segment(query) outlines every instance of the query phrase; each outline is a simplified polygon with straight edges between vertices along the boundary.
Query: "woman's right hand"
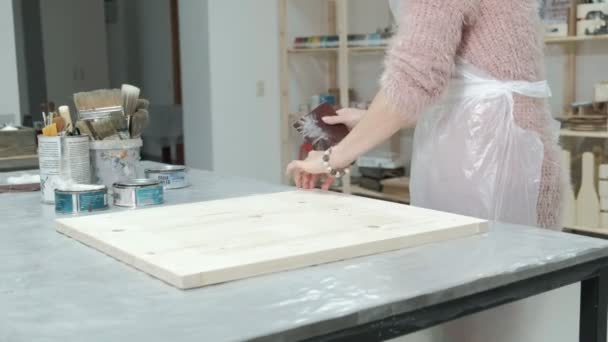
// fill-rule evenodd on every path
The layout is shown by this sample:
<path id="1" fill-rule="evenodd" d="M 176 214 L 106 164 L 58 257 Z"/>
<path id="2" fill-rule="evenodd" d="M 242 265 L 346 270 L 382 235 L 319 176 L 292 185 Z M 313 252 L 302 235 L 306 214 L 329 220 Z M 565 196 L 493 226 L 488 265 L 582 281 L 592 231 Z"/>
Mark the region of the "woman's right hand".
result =
<path id="1" fill-rule="evenodd" d="M 361 120 L 365 116 L 367 112 L 366 110 L 357 109 L 353 108 L 345 108 L 337 111 L 337 116 L 328 116 L 321 118 L 325 123 L 331 125 L 344 124 L 351 131 Z"/>

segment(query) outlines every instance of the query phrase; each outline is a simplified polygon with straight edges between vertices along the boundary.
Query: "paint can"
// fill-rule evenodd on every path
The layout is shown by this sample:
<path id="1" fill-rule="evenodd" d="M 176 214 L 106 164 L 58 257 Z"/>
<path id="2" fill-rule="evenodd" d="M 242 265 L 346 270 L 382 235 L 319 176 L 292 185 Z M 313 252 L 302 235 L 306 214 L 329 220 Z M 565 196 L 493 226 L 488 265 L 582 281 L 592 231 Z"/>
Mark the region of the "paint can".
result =
<path id="1" fill-rule="evenodd" d="M 100 185 L 86 185 L 76 184 L 56 189 L 55 192 L 55 211 L 60 214 L 77 214 L 83 212 L 90 212 L 104 210 L 108 209 L 108 192 L 107 187 Z"/>
<path id="2" fill-rule="evenodd" d="M 137 178 L 141 174 L 137 171 L 141 171 L 139 167 L 140 159 L 140 149 L 143 145 L 142 139 L 138 138 L 137 139 L 93 141 L 90 144 L 90 161 L 92 172 L 92 182 L 96 184 L 104 185 L 111 189 L 115 183 Z"/>
<path id="3" fill-rule="evenodd" d="M 38 150 L 41 185 L 42 203 L 54 204 L 55 198 L 55 189 L 66 184 L 87 184 L 91 182 L 90 154 L 89 149 L 89 136 L 61 136 L 51 137 L 39 135 L 38 138 Z"/>
<path id="4" fill-rule="evenodd" d="M 163 187 L 159 181 L 148 179 L 136 179 L 132 180 L 113 184 L 113 197 L 115 206 L 134 208 L 155 205 L 161 205 L 164 201 L 164 191 Z"/>
<path id="5" fill-rule="evenodd" d="M 165 189 L 178 189 L 187 187 L 191 184 L 189 184 L 187 168 L 185 166 L 169 165 L 159 167 L 149 168 L 145 170 L 145 174 L 146 178 L 156 180 L 160 182 Z"/>

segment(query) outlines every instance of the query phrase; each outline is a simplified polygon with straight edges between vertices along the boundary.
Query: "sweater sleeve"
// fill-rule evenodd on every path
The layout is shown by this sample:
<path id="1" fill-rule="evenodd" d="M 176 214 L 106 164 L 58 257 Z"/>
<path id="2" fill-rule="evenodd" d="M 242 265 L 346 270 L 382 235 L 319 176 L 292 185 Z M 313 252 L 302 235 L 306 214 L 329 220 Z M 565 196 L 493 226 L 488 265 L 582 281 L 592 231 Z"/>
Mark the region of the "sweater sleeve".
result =
<path id="1" fill-rule="evenodd" d="M 478 10 L 478 0 L 400 0 L 399 29 L 388 48 L 385 60 L 385 69 L 381 79 L 381 86 L 390 105 L 406 119 L 417 119 L 422 111 L 439 97 L 445 89 L 455 68 L 455 57 L 462 38 L 463 28 L 473 20 Z"/>

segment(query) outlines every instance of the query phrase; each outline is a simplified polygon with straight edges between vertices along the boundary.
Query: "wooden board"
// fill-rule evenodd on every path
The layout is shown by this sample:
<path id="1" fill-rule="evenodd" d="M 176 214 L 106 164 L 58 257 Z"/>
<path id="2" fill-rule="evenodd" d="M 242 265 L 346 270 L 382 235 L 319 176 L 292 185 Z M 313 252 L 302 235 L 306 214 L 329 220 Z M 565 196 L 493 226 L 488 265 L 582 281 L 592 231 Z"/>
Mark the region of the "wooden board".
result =
<path id="1" fill-rule="evenodd" d="M 328 193 L 296 191 L 189 204 L 62 219 L 57 220 L 58 231 L 179 288 L 187 289 L 260 275 L 386 252 L 423 244 L 470 236 L 486 231 L 486 221 L 352 196 Z"/>

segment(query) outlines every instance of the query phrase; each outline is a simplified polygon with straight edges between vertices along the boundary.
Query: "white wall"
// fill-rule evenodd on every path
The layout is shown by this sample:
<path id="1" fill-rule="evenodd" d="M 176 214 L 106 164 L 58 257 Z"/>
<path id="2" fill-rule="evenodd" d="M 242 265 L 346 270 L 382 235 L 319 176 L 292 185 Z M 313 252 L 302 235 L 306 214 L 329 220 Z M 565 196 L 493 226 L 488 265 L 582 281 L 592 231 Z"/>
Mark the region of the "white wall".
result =
<path id="1" fill-rule="evenodd" d="M 276 0 L 243 1 L 239 0 L 180 1 L 180 20 L 185 140 L 187 164 L 194 166 L 212 166 L 214 171 L 227 175 L 247 176 L 279 184 L 281 179 L 279 90 L 278 11 Z M 258 96 L 258 84 L 263 84 L 265 94 Z"/>
<path id="2" fill-rule="evenodd" d="M 210 99 L 210 77 L 208 21 L 208 11 L 207 0 L 180 0 L 179 5 L 181 58 L 184 136 L 185 154 L 186 164 L 195 168 L 211 170 L 213 166 L 213 150 L 212 123 Z"/>
<path id="3" fill-rule="evenodd" d="M 280 182 L 282 173 L 280 155 L 279 64 L 278 35 L 278 8 L 276 0 L 259 0 L 253 1 L 231 0 L 211 0 L 208 2 L 210 71 L 211 81 L 211 106 L 213 142 L 213 169 L 221 174 L 247 176 L 276 183 Z M 257 96 L 257 82 L 263 82 L 265 90 L 263 96 Z"/>
<path id="4" fill-rule="evenodd" d="M 18 74 L 18 78 L 20 101 L 21 119 L 24 113 L 30 113 L 29 97 L 28 90 L 28 76 L 27 63 L 25 49 L 25 36 L 23 14 L 23 3 L 19 0 L 12 0 L 13 7 L 15 34 L 15 43 L 17 60 Z"/>
<path id="5" fill-rule="evenodd" d="M 0 75 L 3 75 L 0 79 L 0 116 L 3 117 L 8 114 L 13 115 L 14 119 L 10 121 L 16 124 L 21 124 L 20 117 L 21 116 L 19 90 L 19 84 L 17 70 L 17 57 L 15 39 L 15 30 L 13 18 L 13 10 L 12 1 L 0 1 L 0 45 L 2 49 L 0 53 Z"/>

